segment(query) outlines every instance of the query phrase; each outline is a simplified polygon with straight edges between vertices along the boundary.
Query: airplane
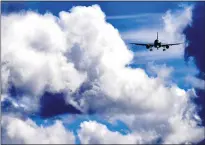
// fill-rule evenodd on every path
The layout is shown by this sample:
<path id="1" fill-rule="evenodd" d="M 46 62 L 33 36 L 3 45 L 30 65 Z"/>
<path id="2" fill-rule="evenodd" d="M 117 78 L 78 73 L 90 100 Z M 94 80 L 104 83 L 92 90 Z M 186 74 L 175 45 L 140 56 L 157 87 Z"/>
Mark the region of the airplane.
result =
<path id="1" fill-rule="evenodd" d="M 181 43 L 168 44 L 164 44 L 159 41 L 158 36 L 158 31 L 157 34 L 157 39 L 153 42 L 155 43 L 149 44 L 135 43 L 129 43 L 132 44 L 137 45 L 146 46 L 146 48 L 150 50 L 151 51 L 152 51 L 152 47 L 154 47 L 158 49 L 161 47 L 163 47 L 163 51 L 166 51 L 164 50 L 169 49 L 169 46 L 183 44 Z"/>

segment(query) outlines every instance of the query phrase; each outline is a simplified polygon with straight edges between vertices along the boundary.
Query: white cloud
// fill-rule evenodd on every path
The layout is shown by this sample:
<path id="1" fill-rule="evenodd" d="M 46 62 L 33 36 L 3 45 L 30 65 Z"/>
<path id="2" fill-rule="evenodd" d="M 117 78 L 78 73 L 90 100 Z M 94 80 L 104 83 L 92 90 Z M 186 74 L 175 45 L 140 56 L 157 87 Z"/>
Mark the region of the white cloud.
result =
<path id="1" fill-rule="evenodd" d="M 137 133 L 141 136 L 143 131 L 146 135 L 146 138 L 151 138 L 150 141 L 146 139 L 143 143 L 156 143 L 156 141 L 160 139 L 162 141 L 159 143 L 178 144 L 187 142 L 196 143 L 199 141 L 204 139 L 204 127 L 198 126 L 198 125 L 201 121 L 198 115 L 196 114 L 195 105 L 189 102 L 187 102 L 186 98 L 178 98 L 181 99 L 172 106 L 170 106 L 171 114 L 162 113 L 154 112 L 148 113 L 148 112 L 140 114 L 141 113 L 126 114 L 122 113 L 116 114 L 112 114 L 110 115 L 111 121 L 114 121 L 119 119 L 129 126 L 127 127 L 132 130 L 133 134 Z M 187 93 L 193 93 L 190 89 Z M 183 93 L 179 91 L 178 93 Z M 154 134 L 149 134 L 151 132 Z"/>
<path id="2" fill-rule="evenodd" d="M 164 79 L 169 78 L 171 74 L 174 70 L 174 69 L 173 67 L 169 67 L 165 65 L 167 64 L 159 65 L 155 64 L 152 62 L 150 63 L 148 63 L 147 68 L 149 72 L 153 74 L 157 74 L 157 78 L 158 77 L 164 80 Z"/>
<path id="3" fill-rule="evenodd" d="M 41 126 L 37 126 L 33 121 L 29 119 L 25 120 L 12 116 L 6 115 L 8 116 L 2 116 L 2 122 L 1 124 L 3 128 L 2 129 L 2 143 L 7 144 L 71 144 L 75 143 L 75 137 L 71 131 L 66 130 L 60 121 L 56 121 L 53 125 L 46 127 Z"/>
<path id="4" fill-rule="evenodd" d="M 180 115 L 179 117 L 178 115 L 169 119 L 169 124 L 170 124 L 172 129 L 170 134 L 165 138 L 164 144 L 168 144 L 170 143 L 175 144 L 179 144 L 183 142 L 183 143 L 188 142 L 197 143 L 198 140 L 203 140 L 205 136 L 204 135 L 205 131 L 196 125 L 196 121 L 187 118 L 191 116 L 189 116 L 188 115 L 186 119 L 182 119 Z M 191 136 L 190 134 L 191 131 Z"/>
<path id="5" fill-rule="evenodd" d="M 105 21 L 105 15 L 97 5 L 86 7 L 81 6 L 72 8 L 70 12 L 61 11 L 58 18 L 50 14 L 42 15 L 32 12 L 2 16 L 3 27 L 2 35 L 3 37 L 2 42 L 2 63 L 6 70 L 4 76 L 10 76 L 3 82 L 6 89 L 8 82 L 12 82 L 16 87 L 30 91 L 34 95 L 38 96 L 47 90 L 52 92 L 67 91 L 77 92 L 82 83 L 87 84 L 89 87 L 77 98 L 72 94 L 68 96 L 67 100 L 86 112 L 89 109 L 93 109 L 98 113 L 106 116 L 110 115 L 110 119 L 119 119 L 124 121 L 133 130 L 134 135 L 123 136 L 118 133 L 114 133 L 108 130 L 105 126 L 94 123 L 82 125 L 82 129 L 88 126 L 93 126 L 98 128 L 91 135 L 89 129 L 82 130 L 82 142 L 115 142 L 112 138 L 103 139 L 97 132 L 106 132 L 113 138 L 118 137 L 123 139 L 119 140 L 125 142 L 130 139 L 130 143 L 138 142 L 140 137 L 144 139 L 140 142 L 151 142 L 161 137 L 166 141 L 172 142 L 174 134 L 190 131 L 189 135 L 182 138 L 178 138 L 177 142 L 181 143 L 188 141 L 197 142 L 204 138 L 201 135 L 203 128 L 196 125 L 198 121 L 189 118 L 183 119 L 187 115 L 196 115 L 196 111 L 191 113 L 189 107 L 194 105 L 190 101 L 190 94 L 172 83 L 168 88 L 163 80 L 171 73 L 171 70 L 162 69 L 159 73 L 160 78 L 151 78 L 146 74 L 144 70 L 139 68 L 133 69 L 125 67 L 126 64 L 130 63 L 133 58 L 133 53 L 128 50 L 118 31 L 110 24 Z M 188 10 L 176 17 L 180 20 L 184 19 L 185 23 L 178 22 L 177 26 L 181 30 L 189 21 L 189 14 L 191 10 Z M 172 33 L 179 30 L 166 27 L 165 30 L 171 34 L 167 37 L 171 40 L 180 39 L 184 40 L 184 36 L 178 33 L 172 37 Z M 178 131 L 175 127 L 179 124 L 185 124 L 187 129 Z M 168 14 L 165 25 L 173 25 L 173 20 Z M 171 123 L 166 121 L 176 116 L 180 118 Z M 30 101 L 24 99 L 24 105 L 28 105 Z M 185 122 L 195 122 L 194 126 Z M 161 127 L 162 123 L 167 126 Z M 176 50 L 177 54 L 180 51 Z M 22 134 L 22 137 L 27 134 Z M 188 136 L 191 140 L 187 139 Z"/>
<path id="6" fill-rule="evenodd" d="M 110 130 L 104 125 L 95 121 L 85 121 L 80 124 L 80 128 L 78 131 L 78 135 L 82 144 L 144 144 L 157 143 L 161 137 L 161 143 L 166 144 L 177 144 L 189 142 L 195 143 L 199 140 L 202 140 L 204 131 L 198 127 L 197 129 L 192 128 L 196 125 L 194 121 L 189 122 L 189 120 L 187 120 L 181 121 L 181 119 L 178 115 L 174 117 L 170 118 L 167 123 L 163 122 L 164 124 L 158 124 L 158 131 L 154 130 L 154 126 L 150 126 L 149 130 L 147 130 L 146 126 L 140 127 L 138 122 L 142 121 L 139 117 L 133 125 L 137 125 L 138 129 L 138 131 L 134 130 L 130 133 L 124 135 L 119 132 Z M 165 126 L 167 125 L 171 125 L 172 126 L 171 130 Z M 168 130 L 172 133 L 167 134 L 164 130 Z M 164 134 L 160 134 L 159 131 L 164 132 Z M 190 131 L 192 131 L 192 135 L 190 135 Z M 157 125 L 155 123 L 154 121 L 153 125 Z M 147 121 L 148 117 L 146 120 Z M 157 118 L 156 119 L 159 121 Z"/>
<path id="7" fill-rule="evenodd" d="M 159 23 L 158 27 L 152 28 L 143 28 L 136 30 L 132 30 L 125 32 L 122 33 L 122 38 L 129 42 L 148 43 L 153 43 L 156 38 L 156 35 L 158 31 L 159 33 L 159 40 L 163 43 L 179 43 L 184 42 L 183 44 L 176 46 L 171 46 L 168 51 L 163 52 L 162 49 L 157 50 L 157 49 L 151 52 L 146 50 L 146 48 L 145 47 L 145 51 L 137 51 L 135 55 L 136 59 L 146 59 L 150 60 L 165 59 L 176 58 L 183 57 L 184 49 L 187 44 L 183 31 L 187 25 L 190 25 L 192 21 L 192 6 L 188 6 L 181 9 L 173 12 L 171 11 L 167 11 L 167 13 L 163 16 L 162 17 L 160 22 Z M 129 46 L 132 47 L 134 46 Z"/>
<path id="8" fill-rule="evenodd" d="M 65 37 L 63 32 L 57 23 L 56 19 L 53 15 L 49 14 L 42 15 L 32 12 L 27 12 L 20 14 L 13 14 L 6 16 L 2 16 L 2 33 L 1 31 L 2 39 L 2 60 L 3 68 L 2 75 L 5 77 L 3 81 L 3 91 L 6 88 L 8 83 L 12 83 L 15 87 L 19 88 L 23 88 L 31 94 L 36 96 L 40 96 L 46 90 L 54 92 L 58 92 L 64 90 L 68 88 L 73 91 L 83 82 L 87 75 L 77 71 L 74 67 L 73 63 L 67 61 L 67 59 L 63 54 L 70 46 L 66 44 Z"/>
<path id="9" fill-rule="evenodd" d="M 105 125 L 98 123 L 95 121 L 91 121 L 85 122 L 87 121 L 80 123 L 80 130 L 78 131 L 78 135 L 80 139 L 82 144 L 136 144 L 141 142 L 141 137 L 136 136 L 128 134 L 129 135 L 123 135 L 118 132 L 113 132 L 108 129 Z"/>
<path id="10" fill-rule="evenodd" d="M 193 86 L 191 87 L 193 87 L 204 90 L 205 88 L 205 81 L 201 79 L 199 79 L 193 76 L 189 75 L 185 77 L 185 81 L 190 84 Z"/>

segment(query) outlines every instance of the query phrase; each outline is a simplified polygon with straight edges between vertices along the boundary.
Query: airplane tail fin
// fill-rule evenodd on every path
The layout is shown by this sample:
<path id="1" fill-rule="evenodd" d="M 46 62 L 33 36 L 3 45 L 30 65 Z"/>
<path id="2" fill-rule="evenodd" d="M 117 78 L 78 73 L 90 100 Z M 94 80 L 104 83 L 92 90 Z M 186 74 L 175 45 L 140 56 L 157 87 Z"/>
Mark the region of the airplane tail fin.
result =
<path id="1" fill-rule="evenodd" d="M 158 31 L 157 33 L 157 41 L 158 39 Z"/>

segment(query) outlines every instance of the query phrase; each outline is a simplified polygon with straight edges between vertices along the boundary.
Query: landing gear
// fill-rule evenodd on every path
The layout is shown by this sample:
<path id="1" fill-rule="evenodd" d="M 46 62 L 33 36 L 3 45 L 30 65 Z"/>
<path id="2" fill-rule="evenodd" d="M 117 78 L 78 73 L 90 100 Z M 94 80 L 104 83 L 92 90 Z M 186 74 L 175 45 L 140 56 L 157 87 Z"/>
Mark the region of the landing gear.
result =
<path id="1" fill-rule="evenodd" d="M 166 49 L 163 49 L 164 52 Z"/>
<path id="2" fill-rule="evenodd" d="M 149 50 L 152 51 L 152 49 Z"/>

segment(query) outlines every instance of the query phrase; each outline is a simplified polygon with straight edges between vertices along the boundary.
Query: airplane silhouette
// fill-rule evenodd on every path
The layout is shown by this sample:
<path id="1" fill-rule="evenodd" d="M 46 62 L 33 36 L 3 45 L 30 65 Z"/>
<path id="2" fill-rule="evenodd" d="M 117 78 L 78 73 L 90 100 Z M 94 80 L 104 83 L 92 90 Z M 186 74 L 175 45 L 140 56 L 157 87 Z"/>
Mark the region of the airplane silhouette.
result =
<path id="1" fill-rule="evenodd" d="M 154 43 L 145 44 L 139 43 L 129 43 L 132 44 L 136 45 L 147 46 L 145 47 L 151 51 L 153 50 L 152 47 L 154 47 L 158 49 L 161 47 L 163 47 L 163 51 L 164 51 L 170 47 L 168 46 L 183 44 L 181 43 L 167 44 L 161 43 L 158 38 L 158 31 L 157 34 L 157 38 L 154 42 Z"/>

